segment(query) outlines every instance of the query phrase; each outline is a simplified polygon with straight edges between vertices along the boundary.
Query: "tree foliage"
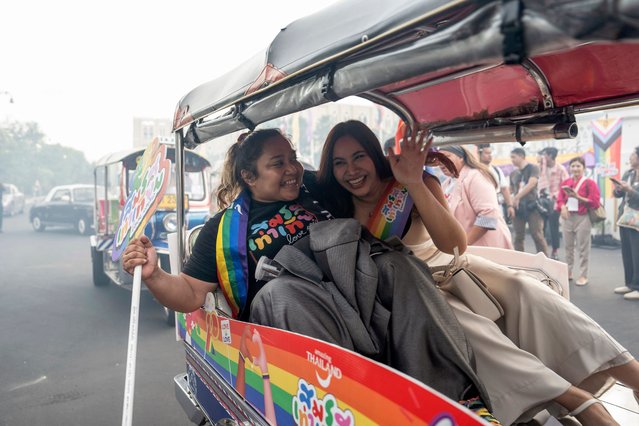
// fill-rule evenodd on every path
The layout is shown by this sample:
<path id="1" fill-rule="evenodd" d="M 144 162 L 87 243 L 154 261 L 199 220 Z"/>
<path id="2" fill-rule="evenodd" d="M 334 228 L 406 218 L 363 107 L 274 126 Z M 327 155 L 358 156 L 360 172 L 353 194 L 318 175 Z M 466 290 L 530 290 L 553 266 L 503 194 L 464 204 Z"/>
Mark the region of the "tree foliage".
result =
<path id="1" fill-rule="evenodd" d="M 57 144 L 49 144 L 45 142 L 45 135 L 39 128 L 38 124 L 33 122 L 11 122 L 0 125 L 0 182 L 15 184 L 21 191 L 28 195 L 32 195 L 35 182 L 39 181 L 41 188 L 41 193 L 45 193 L 52 187 L 57 185 L 79 183 L 93 183 L 92 167 L 87 161 L 83 153 L 77 150 Z"/>

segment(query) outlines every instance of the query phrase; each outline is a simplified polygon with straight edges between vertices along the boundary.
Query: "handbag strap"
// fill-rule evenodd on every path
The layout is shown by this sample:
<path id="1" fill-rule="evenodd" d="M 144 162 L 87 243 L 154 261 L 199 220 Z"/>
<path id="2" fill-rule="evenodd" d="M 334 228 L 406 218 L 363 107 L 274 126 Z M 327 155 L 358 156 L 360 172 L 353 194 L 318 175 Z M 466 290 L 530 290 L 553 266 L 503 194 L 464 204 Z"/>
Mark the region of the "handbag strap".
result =
<path id="1" fill-rule="evenodd" d="M 445 280 L 453 275 L 460 267 L 460 259 L 459 250 L 457 246 L 453 250 L 454 257 L 448 264 L 444 265 L 430 267 L 431 273 L 436 281 L 440 282 Z"/>
<path id="2" fill-rule="evenodd" d="M 584 177 L 583 175 L 580 180 L 578 182 L 574 189 L 574 192 L 577 193 L 579 189 L 586 179 L 585 175 Z"/>

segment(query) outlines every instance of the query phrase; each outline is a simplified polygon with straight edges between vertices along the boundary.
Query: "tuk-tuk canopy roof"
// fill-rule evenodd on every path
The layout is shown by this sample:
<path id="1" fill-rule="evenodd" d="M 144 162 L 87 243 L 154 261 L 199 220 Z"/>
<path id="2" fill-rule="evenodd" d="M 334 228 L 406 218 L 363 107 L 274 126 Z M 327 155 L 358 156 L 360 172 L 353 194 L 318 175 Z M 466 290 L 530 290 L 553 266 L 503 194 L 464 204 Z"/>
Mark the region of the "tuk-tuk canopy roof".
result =
<path id="1" fill-rule="evenodd" d="M 99 159 L 94 165 L 95 168 L 104 167 L 112 164 L 121 163 L 129 170 L 134 170 L 137 166 L 138 158 L 142 156 L 147 147 L 136 147 L 109 154 Z M 211 166 L 207 159 L 192 151 L 186 149 L 185 154 L 186 171 L 201 171 Z M 167 145 L 167 157 L 171 162 L 175 162 L 175 148 L 173 143 L 160 142 Z"/>
<path id="2" fill-rule="evenodd" d="M 174 118 L 174 130 L 185 129 L 185 145 L 191 147 L 231 132 L 253 127 L 268 120 L 349 96 L 357 95 L 389 107 L 411 124 L 416 122 L 433 129 L 469 122 L 481 121 L 480 127 L 490 126 L 498 118 L 560 122 L 582 107 L 635 103 L 639 92 L 639 0 L 603 0 L 550 2 L 546 0 L 501 0 L 485 1 L 397 0 L 391 1 L 343 0 L 328 8 L 294 22 L 282 29 L 266 50 L 227 74 L 192 90 L 179 101 Z"/>

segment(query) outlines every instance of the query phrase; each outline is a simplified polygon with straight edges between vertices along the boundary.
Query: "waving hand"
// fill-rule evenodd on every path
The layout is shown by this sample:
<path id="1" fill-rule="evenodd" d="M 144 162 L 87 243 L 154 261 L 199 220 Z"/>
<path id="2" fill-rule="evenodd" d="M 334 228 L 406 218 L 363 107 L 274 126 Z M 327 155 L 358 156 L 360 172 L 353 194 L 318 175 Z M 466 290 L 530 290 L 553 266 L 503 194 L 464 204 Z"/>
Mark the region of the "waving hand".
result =
<path id="1" fill-rule="evenodd" d="M 389 148 L 387 152 L 393 174 L 396 180 L 402 184 L 406 185 L 423 181 L 423 169 L 430 146 L 432 142 L 430 138 L 425 143 L 424 141 L 426 130 L 416 130 L 409 136 L 404 135 L 401 144 L 401 153 L 395 154 L 393 149 Z"/>

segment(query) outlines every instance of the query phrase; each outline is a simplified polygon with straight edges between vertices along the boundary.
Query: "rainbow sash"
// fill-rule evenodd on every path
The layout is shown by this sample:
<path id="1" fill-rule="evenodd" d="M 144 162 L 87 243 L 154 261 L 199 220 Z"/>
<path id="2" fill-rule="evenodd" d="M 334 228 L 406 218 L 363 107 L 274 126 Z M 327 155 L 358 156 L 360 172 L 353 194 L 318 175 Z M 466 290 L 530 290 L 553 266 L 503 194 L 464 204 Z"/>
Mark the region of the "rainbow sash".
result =
<path id="1" fill-rule="evenodd" d="M 407 189 L 401 184 L 394 179 L 387 186 L 383 195 L 379 200 L 373 212 L 372 216 L 368 219 L 367 227 L 370 232 L 379 239 L 384 240 L 392 236 L 396 236 L 400 239 L 410 216 L 413 204 L 413 201 L 409 195 Z"/>
<path id="2" fill-rule="evenodd" d="M 250 200 L 250 195 L 243 191 L 225 211 L 220 220 L 216 242 L 216 261 L 218 280 L 225 298 L 230 306 L 233 318 L 237 318 L 247 302 L 248 285 L 249 281 L 248 272 L 247 247 L 246 248 Z"/>

